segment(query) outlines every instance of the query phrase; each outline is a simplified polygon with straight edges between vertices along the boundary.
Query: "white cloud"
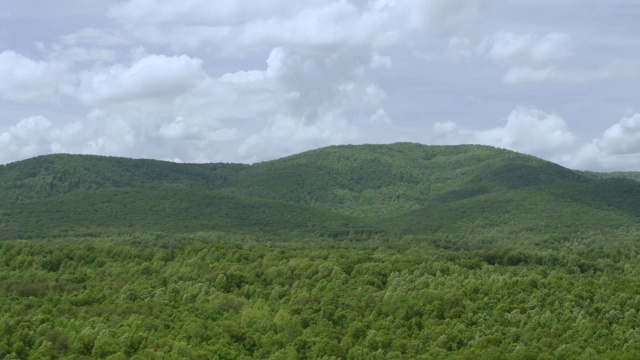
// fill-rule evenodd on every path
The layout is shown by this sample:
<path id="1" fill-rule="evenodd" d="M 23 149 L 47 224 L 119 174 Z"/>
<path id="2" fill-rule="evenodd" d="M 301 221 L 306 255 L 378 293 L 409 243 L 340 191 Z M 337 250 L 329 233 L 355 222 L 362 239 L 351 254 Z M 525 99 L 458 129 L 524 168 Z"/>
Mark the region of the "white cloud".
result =
<path id="1" fill-rule="evenodd" d="M 532 154 L 547 155 L 560 149 L 565 149 L 575 143 L 576 139 L 575 135 L 569 130 L 565 120 L 554 114 L 550 114 L 534 108 L 519 108 L 511 112 L 507 120 L 505 126 L 486 131 L 481 131 L 474 134 L 479 143 L 489 144 L 501 147 Z"/>
<path id="2" fill-rule="evenodd" d="M 493 60 L 500 63 L 513 64 L 542 64 L 565 59 L 571 57 L 574 53 L 572 40 L 571 36 L 565 33 L 551 33 L 541 36 L 536 34 L 530 33 L 498 32 L 491 38 L 486 39 L 480 47 L 485 49 L 487 55 Z"/>
<path id="3" fill-rule="evenodd" d="M 582 141 L 570 130 L 566 121 L 557 115 L 544 112 L 538 109 L 521 107 L 513 110 L 508 117 L 505 125 L 487 130 L 478 130 L 462 127 L 451 121 L 434 123 L 430 142 L 438 144 L 457 144 L 462 143 L 491 145 L 538 156 L 573 169 L 587 169 L 599 171 L 612 171 L 617 170 L 640 171 L 640 113 L 624 118 L 604 131 L 600 136 L 588 142 Z"/>
<path id="4" fill-rule="evenodd" d="M 130 66 L 117 65 L 96 72 L 88 71 L 81 75 L 81 84 L 79 90 L 79 97 L 88 104 L 103 104 L 144 100 L 170 100 L 189 91 L 206 77 L 202 69 L 202 61 L 184 55 L 180 56 L 149 55 L 137 61 Z"/>
<path id="5" fill-rule="evenodd" d="M 577 137 L 570 131 L 566 122 L 557 115 L 546 113 L 538 109 L 521 107 L 513 110 L 508 117 L 504 126 L 486 130 L 474 130 L 459 127 L 456 123 L 450 121 L 442 123 L 436 123 L 433 128 L 436 136 L 432 139 L 436 142 L 453 143 L 473 143 L 490 145 L 545 157 L 571 148 L 577 142 Z"/>
<path id="6" fill-rule="evenodd" d="M 14 26 L 16 18 L 0 26 L 0 46 L 15 50 L 0 52 L 0 135 L 0 161 L 15 160 L 31 154 L 58 151 L 80 152 L 194 161 L 252 161 L 268 159 L 332 143 L 416 140 L 434 119 L 447 119 L 430 128 L 436 142 L 479 142 L 530 152 L 569 164 L 596 166 L 633 166 L 637 140 L 635 120 L 623 120 L 602 134 L 589 133 L 601 118 L 632 104 L 640 66 L 628 20 L 623 16 L 628 9 L 617 2 L 606 8 L 621 26 L 582 21 L 599 16 L 600 1 L 591 1 L 589 6 L 573 0 L 564 4 L 577 14 L 571 19 L 545 15 L 556 6 L 554 2 L 473 0 L 309 0 L 294 1 L 122 0 L 104 3 L 92 0 L 95 11 L 65 18 L 65 25 L 29 24 L 35 31 L 24 32 Z M 518 108 L 499 126 L 486 124 L 507 107 L 513 108 L 524 101 L 567 114 L 586 126 L 579 132 L 596 140 L 581 144 L 561 117 L 534 109 Z M 31 113 L 42 114 L 55 121 L 27 120 L 15 121 Z M 500 78 L 508 85 L 544 82 L 547 86 L 502 86 L 494 81 Z M 36 5 L 21 2 L 24 15 Z M 467 119 L 478 119 L 476 130 L 471 129 Z M 582 86 L 590 81 L 602 81 L 602 86 Z M 526 22 L 512 23 L 526 12 Z M 482 94 L 482 100 L 464 95 Z M 93 28 L 83 28 L 89 18 Z M 67 35 L 56 33 L 62 27 Z M 63 13 L 76 14 L 75 8 Z"/>
<path id="7" fill-rule="evenodd" d="M 63 92 L 70 81 L 69 77 L 63 64 L 40 61 L 33 60 L 25 56 L 12 51 L 2 51 L 0 55 L 0 98 L 8 99 L 12 101 L 23 102 L 32 100 L 41 101 L 49 101 L 55 99 Z"/>
<path id="8" fill-rule="evenodd" d="M 231 52 L 259 51 L 264 48 L 283 47 L 301 47 L 348 45 L 381 48 L 396 44 L 411 34 L 417 35 L 426 31 L 435 32 L 449 32 L 461 26 L 472 24 L 490 11 L 494 0 L 374 0 L 367 1 L 357 0 L 305 0 L 293 2 L 282 0 L 215 2 L 203 0 L 191 0 L 178 2 L 163 0 L 132 0 L 121 2 L 113 6 L 108 14 L 127 27 L 140 39 L 157 44 L 168 44 L 176 49 L 192 49 L 209 45 Z M 98 36 L 89 31 L 85 37 L 109 38 L 103 34 Z"/>
<path id="9" fill-rule="evenodd" d="M 271 124 L 260 132 L 250 136 L 240 145 L 239 153 L 243 161 L 250 162 L 265 160 L 260 154 L 268 153 L 274 158 L 330 145 L 349 143 L 356 139 L 359 134 L 359 130 L 343 118 L 327 112 L 310 124 L 306 124 L 295 118 L 285 117 L 277 117 L 272 120 Z"/>
<path id="10" fill-rule="evenodd" d="M 17 123 L 16 125 L 10 128 L 7 134 L 12 138 L 17 138 L 23 140 L 27 140 L 36 133 L 41 133 L 48 130 L 51 126 L 51 122 L 46 118 L 42 116 L 34 116 L 32 117 L 26 118 Z"/>
<path id="11" fill-rule="evenodd" d="M 378 109 L 370 118 L 370 123 L 375 124 L 391 124 L 392 122 L 388 115 L 384 109 Z"/>
<path id="12" fill-rule="evenodd" d="M 565 33 L 549 33 L 540 38 L 533 46 L 530 51 L 531 60 L 535 63 L 543 63 L 561 60 L 568 58 L 574 55 L 573 42 L 571 36 Z"/>
<path id="13" fill-rule="evenodd" d="M 458 126 L 455 122 L 451 121 L 447 121 L 445 122 L 436 122 L 433 127 L 433 131 L 437 134 L 440 135 L 444 135 L 451 134 L 457 131 L 458 130 Z"/>
<path id="14" fill-rule="evenodd" d="M 618 123 L 612 126 L 605 131 L 601 138 L 594 140 L 595 145 L 601 150 L 612 155 L 623 155 L 640 154 L 640 114 L 636 114 L 631 117 L 624 118 Z"/>
<path id="15" fill-rule="evenodd" d="M 374 53 L 371 58 L 370 65 L 371 69 L 390 69 L 392 65 L 392 60 L 390 56 L 381 55 L 377 53 Z"/>
<path id="16" fill-rule="evenodd" d="M 0 132 L 0 162 L 8 162 L 53 152 L 59 152 L 64 150 L 59 144 L 67 142 L 74 137 L 76 128 L 75 124 L 69 124 L 60 128 L 56 128 L 50 120 L 42 116 L 32 116 L 21 120 L 3 132 Z"/>

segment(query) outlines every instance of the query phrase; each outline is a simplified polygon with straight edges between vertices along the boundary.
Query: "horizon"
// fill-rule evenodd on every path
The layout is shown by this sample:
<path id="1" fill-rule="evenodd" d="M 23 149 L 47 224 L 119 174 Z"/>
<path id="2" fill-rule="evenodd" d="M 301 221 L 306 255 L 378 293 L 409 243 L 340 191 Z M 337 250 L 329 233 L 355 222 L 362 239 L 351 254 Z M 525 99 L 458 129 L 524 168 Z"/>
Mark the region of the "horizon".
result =
<path id="1" fill-rule="evenodd" d="M 408 142 L 401 141 L 393 143 L 375 143 L 353 144 L 346 144 L 330 145 L 286 155 L 278 158 L 264 160 L 252 163 L 242 162 L 180 162 L 176 161 L 141 157 L 132 157 L 113 155 L 90 154 L 74 153 L 57 153 L 43 154 L 28 158 L 0 164 L 1 167 L 41 157 L 55 156 L 59 155 L 70 156 L 84 156 L 91 157 L 114 158 L 132 160 L 144 160 L 166 162 L 175 164 L 192 165 L 221 164 L 247 165 L 249 166 L 257 164 L 280 160 L 285 158 L 329 148 L 338 147 L 367 146 L 387 146 L 399 144 L 407 144 L 434 147 L 452 147 L 471 146 L 486 147 L 494 149 L 514 152 L 521 155 L 530 156 L 559 165 L 573 171 L 584 172 L 593 170 L 570 168 L 534 155 L 509 149 L 491 145 L 479 144 L 424 144 L 413 142 Z M 595 171 L 600 173 L 619 172 L 637 172 L 632 170 L 614 170 L 610 171 Z"/>
<path id="2" fill-rule="evenodd" d="M 181 4 L 160 0 L 68 0 L 64 6 L 45 0 L 7 0 L 0 15 L 0 165 L 47 154 L 69 153 L 163 160 L 181 163 L 257 163 L 331 145 L 408 142 L 430 145 L 482 144 L 533 155 L 569 168 L 596 171 L 640 171 L 640 113 L 636 88 L 640 74 L 639 7 L 630 1 L 568 0 L 344 0 L 287 2 L 283 0 L 267 0 L 257 5 L 247 0 L 215 2 L 196 0 Z"/>

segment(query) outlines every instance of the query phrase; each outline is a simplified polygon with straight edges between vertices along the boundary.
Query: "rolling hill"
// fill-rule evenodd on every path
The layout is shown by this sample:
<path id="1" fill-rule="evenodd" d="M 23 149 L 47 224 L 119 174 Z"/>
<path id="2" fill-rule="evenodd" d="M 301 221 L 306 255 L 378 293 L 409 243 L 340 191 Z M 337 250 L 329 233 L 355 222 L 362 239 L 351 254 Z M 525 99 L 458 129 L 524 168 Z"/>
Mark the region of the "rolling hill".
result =
<path id="1" fill-rule="evenodd" d="M 466 358 L 471 359 L 640 359 L 639 321 L 640 299 L 640 184 L 631 173 L 607 174 L 574 171 L 531 156 L 484 146 L 429 146 L 401 143 L 389 145 L 333 146 L 258 164 L 177 164 L 159 161 L 72 155 L 43 156 L 0 167 L 0 359 L 104 358 L 111 359 L 191 358 L 249 359 L 253 358 L 420 359 Z"/>
<path id="2" fill-rule="evenodd" d="M 0 239 L 47 237 L 152 231 L 178 233 L 217 231 L 236 233 L 293 233 L 323 236 L 343 236 L 386 234 L 425 236 L 443 246 L 475 246 L 521 244 L 548 246 L 597 239 L 626 239 L 640 233 L 640 182 L 616 178 L 616 174 L 577 172 L 531 156 L 491 147 L 474 145 L 448 146 L 430 146 L 408 143 L 387 145 L 332 146 L 254 165 L 230 164 L 177 164 L 168 162 L 80 155 L 49 155 L 0 166 Z"/>

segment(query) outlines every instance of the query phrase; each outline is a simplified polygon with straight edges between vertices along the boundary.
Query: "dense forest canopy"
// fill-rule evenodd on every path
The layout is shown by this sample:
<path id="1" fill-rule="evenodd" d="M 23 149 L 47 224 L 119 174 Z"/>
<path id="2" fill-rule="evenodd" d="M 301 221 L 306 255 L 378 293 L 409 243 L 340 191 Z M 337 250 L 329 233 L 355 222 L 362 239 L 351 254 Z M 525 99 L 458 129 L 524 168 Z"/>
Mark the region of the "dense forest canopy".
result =
<path id="1" fill-rule="evenodd" d="M 49 155 L 0 166 L 0 359 L 110 358 L 163 359 L 315 358 L 378 359 L 449 358 L 472 359 L 560 359 L 639 358 L 640 337 L 637 332 L 640 307 L 640 184 L 635 173 L 580 173 L 531 156 L 485 146 L 430 146 L 402 143 L 387 145 L 333 146 L 259 164 L 178 164 L 160 161 L 77 155 Z"/>

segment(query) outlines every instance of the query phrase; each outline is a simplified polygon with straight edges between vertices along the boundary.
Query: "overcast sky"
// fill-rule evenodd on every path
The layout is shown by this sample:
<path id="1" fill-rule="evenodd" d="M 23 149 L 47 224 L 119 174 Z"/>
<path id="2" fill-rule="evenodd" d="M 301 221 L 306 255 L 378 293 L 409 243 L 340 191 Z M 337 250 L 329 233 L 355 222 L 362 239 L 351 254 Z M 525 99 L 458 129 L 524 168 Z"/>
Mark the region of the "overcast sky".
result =
<path id="1" fill-rule="evenodd" d="M 3 0 L 0 9 L 0 164 L 49 153 L 82 153 L 193 162 L 258 162 L 333 144 L 386 143 L 405 141 L 433 144 L 481 143 L 533 154 L 575 169 L 640 171 L 640 0 L 125 0 Z"/>

